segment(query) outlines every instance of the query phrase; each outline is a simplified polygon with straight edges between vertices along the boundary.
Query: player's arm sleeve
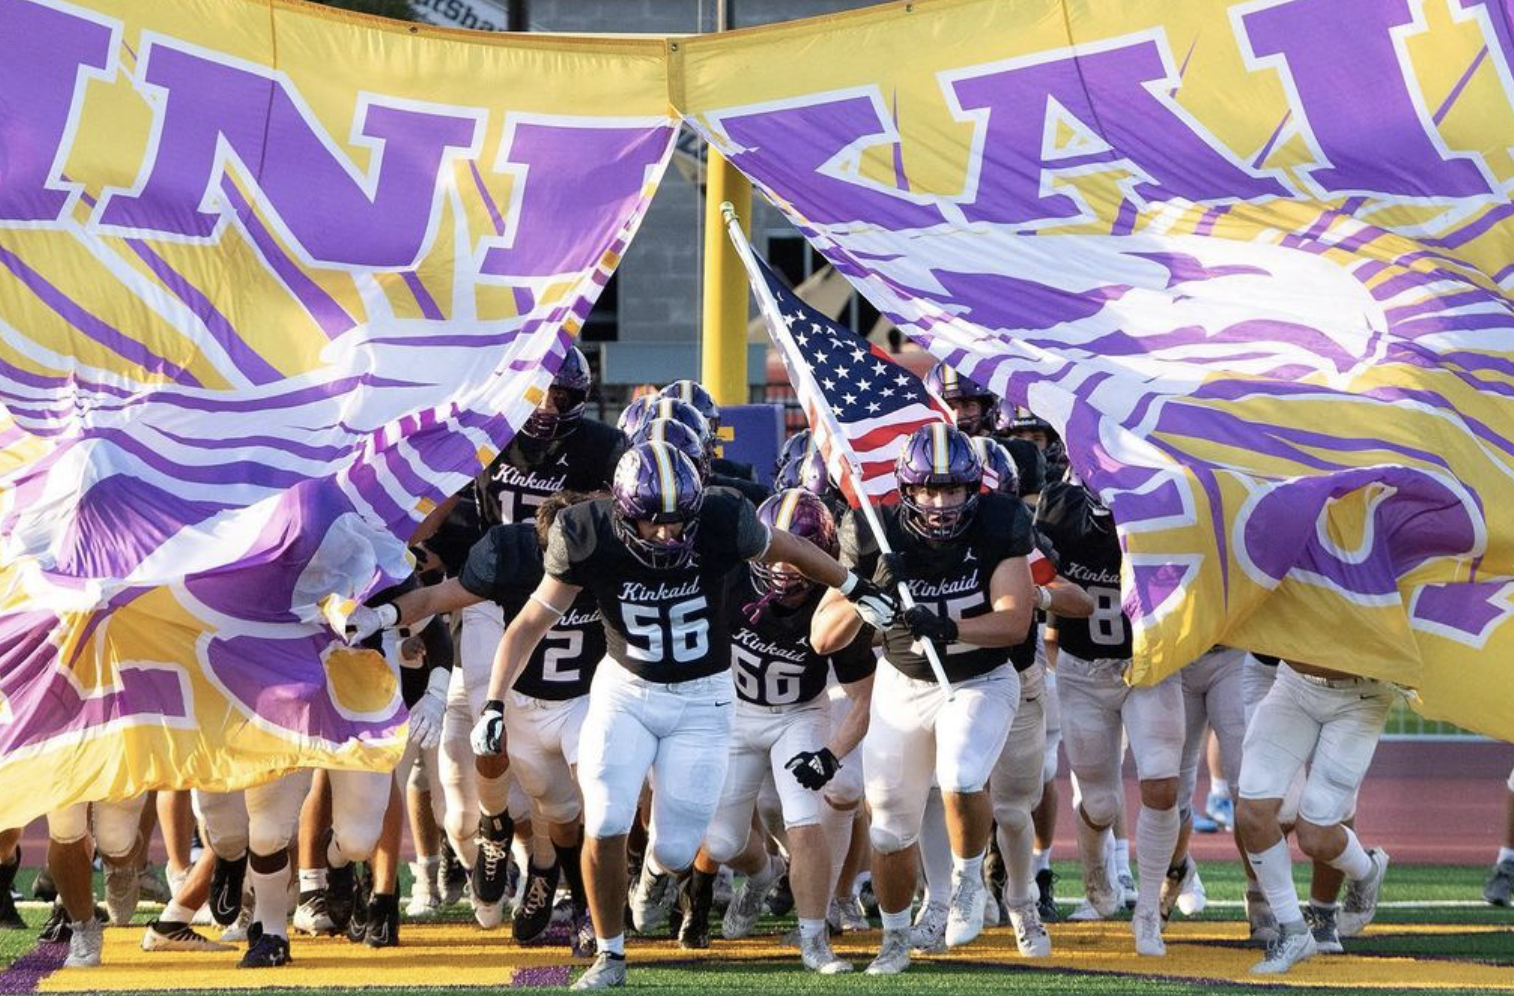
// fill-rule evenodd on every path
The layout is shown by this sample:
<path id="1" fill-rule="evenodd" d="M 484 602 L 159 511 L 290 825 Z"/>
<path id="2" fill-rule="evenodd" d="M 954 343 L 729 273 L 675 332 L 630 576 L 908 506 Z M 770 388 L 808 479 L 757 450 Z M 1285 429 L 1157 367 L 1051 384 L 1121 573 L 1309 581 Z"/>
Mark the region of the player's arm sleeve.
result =
<path id="1" fill-rule="evenodd" d="M 849 511 L 843 519 L 839 530 L 840 562 L 862 577 L 872 577 L 876 569 L 879 555 L 876 540 L 865 518 L 855 511 Z"/>
<path id="2" fill-rule="evenodd" d="M 554 521 L 550 530 L 547 548 L 544 555 L 545 574 L 561 582 L 578 587 L 585 587 L 585 574 L 580 563 L 576 562 L 572 554 L 566 512 L 570 510 L 564 510 Z"/>
<path id="3" fill-rule="evenodd" d="M 735 509 L 733 536 L 734 551 L 737 558 L 743 561 L 759 559 L 767 552 L 771 539 L 771 534 L 767 526 L 758 520 L 755 507 L 749 500 L 733 494 Z"/>

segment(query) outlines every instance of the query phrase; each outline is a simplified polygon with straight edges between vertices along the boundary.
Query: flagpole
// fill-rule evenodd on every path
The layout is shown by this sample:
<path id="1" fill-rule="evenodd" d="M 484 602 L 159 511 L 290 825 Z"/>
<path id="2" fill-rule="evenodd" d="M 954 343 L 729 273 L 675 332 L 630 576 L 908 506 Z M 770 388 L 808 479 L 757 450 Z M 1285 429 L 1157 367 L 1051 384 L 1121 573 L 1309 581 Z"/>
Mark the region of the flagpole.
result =
<path id="1" fill-rule="evenodd" d="M 826 433 L 840 446 L 845 473 L 851 478 L 852 490 L 858 499 L 858 506 L 873 534 L 881 555 L 886 556 L 894 554 L 877 513 L 863 485 L 864 475 L 850 446 L 840 445 L 846 435 L 825 406 L 815 406 L 814 417 L 825 422 Z M 721 205 L 722 215 L 735 250 L 750 277 L 750 284 L 770 327 L 774 321 L 782 322 L 781 312 L 758 267 L 734 206 L 728 201 Z M 954 691 L 947 677 L 935 643 L 927 638 L 918 638 L 936 680 L 948 700 L 954 699 Z M 808 368 L 796 365 L 780 344 L 779 352 L 792 378 L 803 378 L 807 383 L 810 397 L 822 395 Z M 916 603 L 906 584 L 899 580 L 897 587 L 901 604 L 905 610 L 913 608 Z"/>

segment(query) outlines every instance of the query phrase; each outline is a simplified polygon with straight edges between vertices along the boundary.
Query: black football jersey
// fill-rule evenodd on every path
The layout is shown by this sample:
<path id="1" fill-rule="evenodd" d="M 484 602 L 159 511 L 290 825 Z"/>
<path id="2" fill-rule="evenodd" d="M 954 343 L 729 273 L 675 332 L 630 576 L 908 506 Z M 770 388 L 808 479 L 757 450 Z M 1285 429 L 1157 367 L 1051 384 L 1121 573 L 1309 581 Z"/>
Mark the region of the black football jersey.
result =
<path id="1" fill-rule="evenodd" d="M 684 681 L 720 673 L 730 665 L 729 574 L 764 552 L 770 539 L 768 529 L 757 520 L 753 505 L 734 491 L 706 488 L 692 555 L 684 566 L 668 569 L 651 568 L 639 561 L 614 532 L 611 499 L 587 501 L 563 510 L 554 521 L 546 554 L 546 571 L 556 579 L 591 591 L 603 617 L 609 656 L 641 678 L 661 683 Z"/>
<path id="2" fill-rule="evenodd" d="M 904 557 L 909 589 L 915 601 L 958 621 L 992 612 L 989 584 L 994 570 L 1003 560 L 1029 555 L 1034 543 L 1030 513 L 1018 499 L 1003 494 L 980 495 L 973 519 L 964 535 L 947 543 L 931 544 L 903 526 L 898 505 L 877 510 L 891 549 Z M 981 648 L 958 642 L 938 649 L 949 681 L 964 681 L 988 672 L 1010 660 L 1010 648 Z M 845 518 L 841 531 L 842 561 L 876 580 L 881 565 L 878 547 L 863 517 L 854 511 Z M 904 674 L 919 680 L 935 680 L 929 664 L 906 627 L 901 613 L 893 626 L 884 633 L 884 657 Z"/>
<path id="3" fill-rule="evenodd" d="M 611 426 L 585 418 L 574 432 L 558 440 L 543 442 L 518 433 L 504 450 L 475 480 L 479 516 L 484 526 L 531 521 L 537 505 L 561 490 L 590 491 L 609 487 L 618 461 L 628 445 L 624 435 Z"/>
<path id="4" fill-rule="evenodd" d="M 515 691 L 543 700 L 562 701 L 586 695 L 595 671 L 606 652 L 605 634 L 597 604 L 588 590 L 580 593 L 563 617 L 546 633 L 512 686 Z M 495 526 L 473 547 L 458 582 L 472 594 L 501 605 L 506 623 L 521 611 L 544 576 L 543 557 L 533 522 Z"/>
<path id="5" fill-rule="evenodd" d="M 726 487 L 739 493 L 755 505 L 759 505 L 774 493 L 772 489 L 748 478 L 728 476 L 717 472 L 712 472 L 707 481 L 707 486 L 715 486 Z"/>
<path id="6" fill-rule="evenodd" d="M 731 667 L 739 699 L 762 706 L 784 706 L 808 703 L 824 693 L 832 668 L 839 683 L 848 684 L 870 676 L 877 666 L 871 646 L 872 631 L 865 625 L 854 640 L 837 654 L 819 655 L 810 644 L 810 622 L 825 589 L 817 586 L 801 604 L 792 608 L 769 602 L 754 624 L 740 611 L 743 606 L 759 601 L 748 568 L 732 576 Z"/>
<path id="7" fill-rule="evenodd" d="M 743 480 L 750 482 L 758 482 L 753 465 L 738 462 L 721 457 L 714 457 L 711 462 L 712 475 Z"/>
<path id="8" fill-rule="evenodd" d="M 1057 622 L 1059 647 L 1084 660 L 1107 659 L 1128 660 L 1132 654 L 1131 627 L 1123 611 L 1120 586 L 1121 552 L 1112 515 L 1085 486 L 1060 482 L 1047 485 L 1038 505 L 1036 525 L 1057 550 L 1060 575 L 1084 588 L 1096 602 L 1094 612 L 1088 619 L 1059 618 Z"/>

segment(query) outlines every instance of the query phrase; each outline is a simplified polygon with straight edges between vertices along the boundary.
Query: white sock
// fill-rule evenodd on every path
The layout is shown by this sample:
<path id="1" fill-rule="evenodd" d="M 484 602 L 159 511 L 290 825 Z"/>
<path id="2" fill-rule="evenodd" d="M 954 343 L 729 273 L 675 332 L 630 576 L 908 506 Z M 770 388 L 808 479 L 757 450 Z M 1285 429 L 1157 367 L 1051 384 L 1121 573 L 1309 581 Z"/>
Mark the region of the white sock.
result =
<path id="1" fill-rule="evenodd" d="M 825 918 L 808 919 L 799 917 L 798 924 L 801 939 L 808 939 L 819 936 L 827 929 Z"/>
<path id="2" fill-rule="evenodd" d="M 597 953 L 608 953 L 624 957 L 624 933 L 608 938 L 596 936 L 596 947 Z"/>
<path id="3" fill-rule="evenodd" d="M 1508 847 L 1501 847 L 1498 854 L 1497 863 L 1514 862 L 1514 848 Z"/>
<path id="4" fill-rule="evenodd" d="M 1080 855 L 1085 871 L 1097 866 L 1109 867 L 1106 857 L 1106 842 L 1109 837 L 1109 828 L 1096 829 L 1089 824 L 1079 810 L 1075 820 Z"/>
<path id="5" fill-rule="evenodd" d="M 1033 874 L 1037 874 L 1043 870 L 1049 869 L 1051 861 L 1050 848 L 1044 851 L 1040 850 L 1033 850 Z"/>
<path id="6" fill-rule="evenodd" d="M 328 872 L 325 867 L 319 868 L 301 868 L 298 874 L 300 892 L 309 892 L 324 889 L 328 883 Z"/>
<path id="7" fill-rule="evenodd" d="M 1130 839 L 1116 839 L 1114 849 L 1114 864 L 1116 875 L 1129 875 L 1131 870 L 1130 847 Z"/>
<path id="8" fill-rule="evenodd" d="M 1161 811 L 1143 806 L 1137 818 L 1138 910 L 1156 911 L 1159 905 L 1160 891 L 1167 870 L 1172 860 L 1182 825 L 1180 812 L 1177 805 Z"/>
<path id="9" fill-rule="evenodd" d="M 1227 779 L 1223 778 L 1211 778 L 1210 794 L 1223 797 L 1228 799 L 1231 795 L 1230 785 Z"/>
<path id="10" fill-rule="evenodd" d="M 196 911 L 182 904 L 175 899 L 166 905 L 159 919 L 163 922 L 187 924 L 191 922 Z"/>
<path id="11" fill-rule="evenodd" d="M 1344 873 L 1351 880 L 1360 880 L 1365 878 L 1372 872 L 1372 861 L 1351 828 L 1342 826 L 1348 840 L 1341 853 L 1326 863 Z"/>
<path id="12" fill-rule="evenodd" d="M 1005 868 L 1005 895 L 1013 905 L 1029 901 L 1033 894 L 1034 886 L 1033 829 L 1028 814 L 1015 814 L 1013 820 L 999 823 L 997 836 L 1000 852 Z"/>
<path id="13" fill-rule="evenodd" d="M 909 930 L 913 925 L 912 908 L 908 904 L 903 911 L 891 913 L 880 909 L 881 925 L 883 930 Z"/>
<path id="14" fill-rule="evenodd" d="M 288 885 L 289 870 L 287 866 L 271 873 L 263 873 L 249 867 L 248 874 L 251 881 L 254 895 L 253 919 L 260 924 L 265 933 L 287 938 L 287 922 L 289 900 Z"/>
<path id="15" fill-rule="evenodd" d="M 959 877 L 966 879 L 976 878 L 982 881 L 985 852 L 980 852 L 977 856 L 966 858 L 955 855 L 952 856 L 953 873 L 954 877 Z"/>
<path id="16" fill-rule="evenodd" d="M 1247 856 L 1274 915 L 1281 926 L 1302 922 L 1302 914 L 1292 875 L 1292 859 L 1287 840 L 1283 838 L 1263 852 L 1248 852 Z"/>

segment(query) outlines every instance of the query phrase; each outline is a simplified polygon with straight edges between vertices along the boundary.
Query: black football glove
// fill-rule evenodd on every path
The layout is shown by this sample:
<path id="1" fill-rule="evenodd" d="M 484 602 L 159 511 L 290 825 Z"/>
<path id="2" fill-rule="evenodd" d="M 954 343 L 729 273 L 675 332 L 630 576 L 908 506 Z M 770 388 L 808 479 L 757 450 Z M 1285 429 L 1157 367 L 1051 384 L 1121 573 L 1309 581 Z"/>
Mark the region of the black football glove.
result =
<path id="1" fill-rule="evenodd" d="M 813 752 L 804 751 L 797 754 L 788 761 L 785 766 L 791 772 L 802 787 L 814 791 L 822 789 L 835 775 L 841 766 L 839 761 L 828 748 L 824 747 Z"/>
<path id="2" fill-rule="evenodd" d="M 904 612 L 904 621 L 911 634 L 917 639 L 927 639 L 941 647 L 957 641 L 959 631 L 957 623 L 949 617 L 942 617 L 926 606 L 917 604 Z"/>

